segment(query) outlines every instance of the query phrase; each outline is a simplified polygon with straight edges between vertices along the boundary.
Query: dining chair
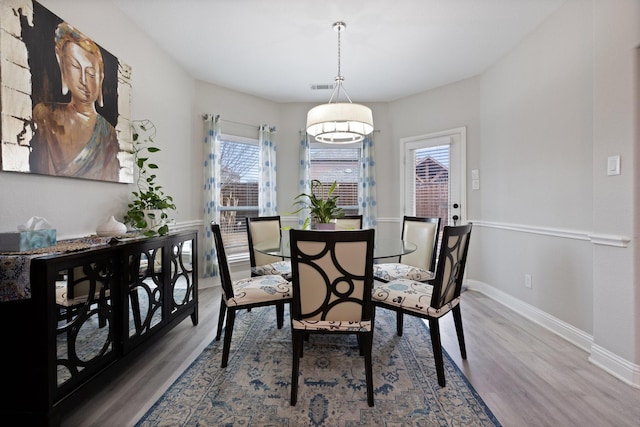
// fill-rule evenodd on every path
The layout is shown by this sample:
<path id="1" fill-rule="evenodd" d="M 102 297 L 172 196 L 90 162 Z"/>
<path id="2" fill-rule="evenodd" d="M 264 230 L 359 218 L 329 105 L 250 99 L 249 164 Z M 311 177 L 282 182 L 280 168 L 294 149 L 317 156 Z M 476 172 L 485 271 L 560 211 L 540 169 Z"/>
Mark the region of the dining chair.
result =
<path id="1" fill-rule="evenodd" d="M 439 327 L 439 319 L 450 311 L 452 312 L 462 358 L 466 360 L 466 354 L 460 305 L 460 296 L 467 256 L 472 224 L 460 226 L 445 226 L 444 228 L 437 268 L 435 274 L 435 278 L 427 283 L 405 279 L 397 279 L 390 282 L 375 281 L 373 295 L 374 306 L 397 311 L 397 336 L 402 336 L 403 314 L 413 315 L 428 320 L 439 386 L 445 387 L 445 381 L 442 348 Z"/>
<path id="2" fill-rule="evenodd" d="M 336 230 L 357 230 L 362 229 L 363 215 L 346 215 L 336 219 Z"/>
<path id="3" fill-rule="evenodd" d="M 364 355 L 367 396 L 368 405 L 374 407 L 372 365 L 372 345 L 374 326 L 374 313 L 372 302 L 374 230 L 332 231 L 291 230 L 290 235 L 292 258 L 292 272 L 293 298 L 291 302 L 291 316 L 293 351 L 291 394 L 291 405 L 296 406 L 300 359 L 303 355 L 303 341 L 310 334 L 357 334 L 360 350 L 360 355 Z"/>
<path id="4" fill-rule="evenodd" d="M 414 243 L 417 247 L 416 251 L 400 257 L 397 263 L 380 263 L 374 265 L 374 275 L 377 280 L 388 281 L 401 278 L 424 282 L 432 278 L 437 256 L 437 247 L 441 218 L 424 217 L 404 216 L 403 220 L 402 235 L 402 239 Z"/>
<path id="5" fill-rule="evenodd" d="M 221 303 L 216 337 L 216 341 L 220 340 L 223 326 L 226 321 L 221 368 L 225 368 L 227 364 L 235 319 L 236 311 L 242 309 L 250 309 L 256 307 L 275 305 L 278 329 L 282 328 L 284 321 L 284 305 L 290 302 L 292 292 L 290 283 L 280 275 L 265 275 L 247 278 L 235 281 L 231 280 L 228 263 L 219 224 L 212 222 L 211 227 L 213 233 L 217 255 L 222 291 Z"/>
<path id="6" fill-rule="evenodd" d="M 263 217 L 246 217 L 246 227 L 249 249 L 251 272 L 251 276 L 272 275 L 274 274 L 283 276 L 287 280 L 291 280 L 291 262 L 282 258 L 262 253 L 258 251 L 254 248 L 255 245 L 267 243 L 272 247 L 279 247 L 281 240 L 281 221 L 280 216 L 265 216 Z"/>

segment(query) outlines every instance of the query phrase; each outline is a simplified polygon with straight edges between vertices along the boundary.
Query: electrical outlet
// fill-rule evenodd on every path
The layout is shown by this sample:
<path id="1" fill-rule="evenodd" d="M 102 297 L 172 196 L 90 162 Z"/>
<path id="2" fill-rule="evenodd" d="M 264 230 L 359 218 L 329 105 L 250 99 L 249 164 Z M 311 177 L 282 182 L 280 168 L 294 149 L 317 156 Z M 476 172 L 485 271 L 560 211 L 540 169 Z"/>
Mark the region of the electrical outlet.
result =
<path id="1" fill-rule="evenodd" d="M 524 281 L 524 286 L 527 288 L 531 289 L 532 287 L 532 278 L 531 274 L 525 274 Z"/>

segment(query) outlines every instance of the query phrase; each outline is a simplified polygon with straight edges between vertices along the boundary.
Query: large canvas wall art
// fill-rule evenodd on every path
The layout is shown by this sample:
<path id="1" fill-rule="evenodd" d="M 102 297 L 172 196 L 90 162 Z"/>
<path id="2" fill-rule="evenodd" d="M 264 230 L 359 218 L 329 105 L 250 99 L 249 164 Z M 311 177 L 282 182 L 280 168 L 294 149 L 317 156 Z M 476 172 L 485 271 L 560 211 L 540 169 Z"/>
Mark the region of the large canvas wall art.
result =
<path id="1" fill-rule="evenodd" d="M 25 0 L 2 0 L 0 14 L 0 137 L 1 141 L 0 162 L 2 171 L 19 172 L 126 183 L 133 183 L 133 153 L 130 117 L 131 69 L 69 22 L 63 20 L 35 1 Z"/>

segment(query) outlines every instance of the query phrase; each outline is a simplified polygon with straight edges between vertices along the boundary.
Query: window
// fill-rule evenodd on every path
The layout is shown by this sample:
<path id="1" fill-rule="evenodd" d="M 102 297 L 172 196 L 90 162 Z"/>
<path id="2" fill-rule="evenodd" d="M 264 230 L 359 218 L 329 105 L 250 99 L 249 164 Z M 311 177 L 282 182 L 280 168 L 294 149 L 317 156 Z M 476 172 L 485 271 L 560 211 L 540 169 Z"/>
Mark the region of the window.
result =
<path id="1" fill-rule="evenodd" d="M 437 217 L 445 219 L 449 218 L 448 208 L 449 206 L 449 145 L 442 145 L 433 147 L 416 149 L 414 153 L 415 181 L 415 196 L 415 215 L 423 217 Z"/>
<path id="2" fill-rule="evenodd" d="M 336 147 L 318 146 L 312 145 L 310 149 L 310 179 L 317 179 L 322 182 L 325 186 L 323 195 L 326 195 L 326 191 L 335 180 L 338 184 L 333 194 L 339 195 L 338 203 L 343 209 L 345 214 L 358 214 L 358 185 L 360 173 L 361 157 L 361 149 L 359 145 L 352 145 Z"/>
<path id="3" fill-rule="evenodd" d="M 258 202 L 260 171 L 259 164 L 260 152 L 258 140 L 222 134 L 221 139 L 221 216 L 220 220 L 222 235 L 228 257 L 232 259 L 236 255 L 248 253 L 248 247 L 245 218 L 257 216 L 259 211 Z"/>

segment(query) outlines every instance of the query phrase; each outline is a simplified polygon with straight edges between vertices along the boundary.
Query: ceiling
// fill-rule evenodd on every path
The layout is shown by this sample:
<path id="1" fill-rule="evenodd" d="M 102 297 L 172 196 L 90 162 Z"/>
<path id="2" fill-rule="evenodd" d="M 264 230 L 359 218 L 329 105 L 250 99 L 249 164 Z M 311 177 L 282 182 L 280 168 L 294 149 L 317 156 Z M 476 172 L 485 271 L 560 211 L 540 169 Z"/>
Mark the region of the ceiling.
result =
<path id="1" fill-rule="evenodd" d="M 354 102 L 383 102 L 390 101 L 480 74 L 512 49 L 566 0 L 170 0 L 112 0 L 132 21 L 185 69 L 194 78 L 277 102 L 327 102 L 332 90 L 311 90 L 311 84 L 332 85 L 338 72 L 338 33 L 332 29 L 334 21 L 346 22 L 346 30 L 341 33 L 341 73 L 347 93 Z"/>

